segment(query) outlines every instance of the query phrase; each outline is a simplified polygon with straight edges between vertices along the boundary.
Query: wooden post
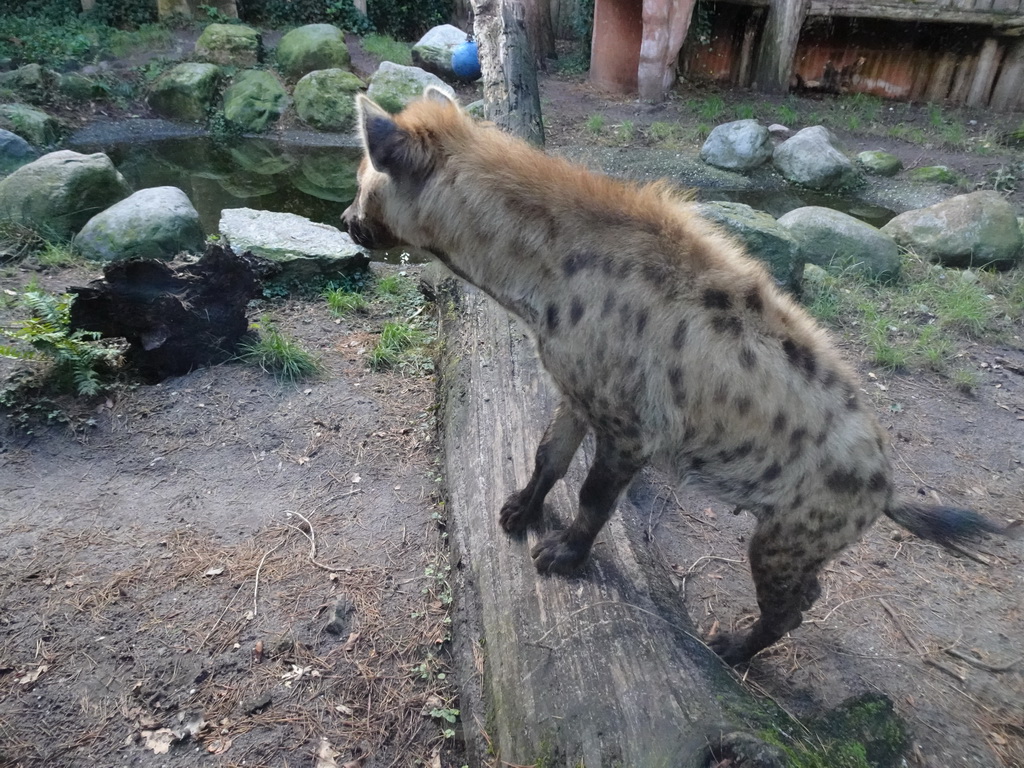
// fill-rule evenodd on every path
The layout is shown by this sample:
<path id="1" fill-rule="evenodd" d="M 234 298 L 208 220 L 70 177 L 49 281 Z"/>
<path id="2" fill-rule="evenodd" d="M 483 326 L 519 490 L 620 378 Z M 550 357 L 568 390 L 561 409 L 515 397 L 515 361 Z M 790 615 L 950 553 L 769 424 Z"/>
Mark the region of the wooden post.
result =
<path id="1" fill-rule="evenodd" d="M 630 94 L 637 89 L 637 76 L 643 33 L 642 15 L 635 0 L 595 0 L 589 80 L 599 88 Z"/>
<path id="2" fill-rule="evenodd" d="M 990 101 L 990 108 L 997 110 L 1014 110 L 1024 108 L 1024 38 L 1017 38 L 1010 47 L 1006 55 Z"/>
<path id="3" fill-rule="evenodd" d="M 964 56 L 959 60 L 957 69 L 953 79 L 953 83 L 948 97 L 950 101 L 956 104 L 960 104 L 965 102 L 970 84 L 973 80 L 973 75 L 977 62 L 977 56 Z"/>
<path id="4" fill-rule="evenodd" d="M 638 90 L 641 100 L 656 102 L 662 100 L 675 81 L 679 53 L 686 35 L 696 0 L 643 0 L 642 20 L 643 26 L 641 47 L 638 68 Z"/>
<path id="5" fill-rule="evenodd" d="M 771 0 L 759 50 L 754 84 L 756 88 L 768 93 L 788 93 L 793 67 L 793 63 L 800 34 L 807 11 L 807 0 Z"/>
<path id="6" fill-rule="evenodd" d="M 986 106 L 989 98 L 1002 53 L 1002 47 L 996 38 L 986 38 L 978 58 L 978 62 L 966 101 L 967 105 L 973 107 Z"/>
<path id="7" fill-rule="evenodd" d="M 739 65 L 735 85 L 739 87 L 747 87 L 750 83 L 754 43 L 760 26 L 763 13 L 762 9 L 751 9 L 744 25 Z"/>
<path id="8" fill-rule="evenodd" d="M 944 101 L 950 93 L 952 80 L 956 69 L 957 61 L 957 54 L 947 51 L 939 58 L 934 67 L 925 95 L 925 100 L 932 103 L 938 103 Z"/>
<path id="9" fill-rule="evenodd" d="M 474 33 L 479 45 L 484 92 L 485 116 L 503 129 L 539 146 L 543 145 L 544 139 L 536 65 L 527 35 L 524 5 L 514 0 L 474 0 Z"/>

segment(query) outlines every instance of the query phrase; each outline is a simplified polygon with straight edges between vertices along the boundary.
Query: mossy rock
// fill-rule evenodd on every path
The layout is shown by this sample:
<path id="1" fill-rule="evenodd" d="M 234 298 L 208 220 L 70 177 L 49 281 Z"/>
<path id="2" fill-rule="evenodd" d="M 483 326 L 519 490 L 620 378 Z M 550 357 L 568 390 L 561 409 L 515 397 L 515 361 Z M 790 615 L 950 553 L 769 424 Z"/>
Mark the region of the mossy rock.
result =
<path id="1" fill-rule="evenodd" d="M 106 99 L 109 95 L 107 87 L 96 81 L 77 72 L 72 72 L 61 75 L 56 88 L 62 96 L 72 101 L 79 102 L 86 102 Z"/>
<path id="2" fill-rule="evenodd" d="M 56 143 L 63 132 L 62 124 L 55 118 L 43 111 L 27 105 L 14 103 L 16 104 L 0 104 L 0 126 L 20 136 L 36 147 L 47 147 Z"/>
<path id="3" fill-rule="evenodd" d="M 148 99 L 149 106 L 159 115 L 174 119 L 196 121 L 204 120 L 215 98 L 221 71 L 217 65 L 198 62 L 186 62 L 176 66 L 160 77 L 154 85 Z"/>
<path id="4" fill-rule="evenodd" d="M 311 72 L 302 77 L 294 87 L 293 96 L 297 113 L 302 121 L 320 130 L 343 132 L 352 130 L 355 122 L 355 95 L 363 86 L 362 81 L 354 75 L 342 69 L 325 69 Z"/>
<path id="5" fill-rule="evenodd" d="M 288 105 L 289 100 L 284 87 L 271 72 L 260 70 L 246 70 L 238 74 L 224 93 L 224 117 L 233 125 L 245 132 L 261 132 L 266 130 L 270 124 L 281 117 Z"/>
<path id="6" fill-rule="evenodd" d="M 899 158 L 890 153 L 878 150 L 860 152 L 857 156 L 857 163 L 865 172 L 877 176 L 890 177 L 895 175 L 902 169 L 903 165 Z"/>
<path id="7" fill-rule="evenodd" d="M 910 179 L 916 182 L 929 183 L 938 183 L 952 185 L 959 183 L 960 179 L 959 175 L 948 167 L 943 165 L 927 166 L 912 169 L 906 174 Z"/>
<path id="8" fill-rule="evenodd" d="M 210 24 L 204 30 L 195 45 L 195 55 L 201 60 L 225 66 L 233 66 L 242 68 L 255 66 L 262 57 L 262 49 L 261 38 L 257 30 L 244 25 L 226 24 Z"/>
<path id="9" fill-rule="evenodd" d="M 43 103 L 48 99 L 58 83 L 60 76 L 36 63 L 31 63 L 9 72 L 0 72 L 0 88 L 15 92 L 20 99 L 32 103 Z"/>
<path id="10" fill-rule="evenodd" d="M 454 89 L 436 76 L 416 67 L 404 66 L 385 61 L 380 64 L 376 73 L 372 76 L 367 95 L 380 106 L 390 112 L 397 113 L 411 102 L 420 98 L 428 85 L 432 85 L 454 98 Z"/>
<path id="11" fill-rule="evenodd" d="M 276 56 L 278 67 L 287 80 L 294 81 L 313 71 L 319 70 L 348 68 L 350 61 L 350 55 L 345 42 L 342 30 L 330 24 L 312 24 L 296 28 L 284 35 L 277 47 Z"/>

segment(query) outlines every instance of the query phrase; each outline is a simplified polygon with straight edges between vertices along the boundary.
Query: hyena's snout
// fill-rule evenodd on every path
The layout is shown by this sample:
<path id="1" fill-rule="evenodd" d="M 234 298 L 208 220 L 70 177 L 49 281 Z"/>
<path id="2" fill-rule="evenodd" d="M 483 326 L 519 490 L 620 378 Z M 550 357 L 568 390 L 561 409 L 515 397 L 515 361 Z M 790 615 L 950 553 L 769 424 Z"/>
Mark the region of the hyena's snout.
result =
<path id="1" fill-rule="evenodd" d="M 393 247 L 400 243 L 386 227 L 371 222 L 359 213 L 354 203 L 346 209 L 341 217 L 344 228 L 356 244 L 365 248 L 374 249 L 385 249 Z"/>

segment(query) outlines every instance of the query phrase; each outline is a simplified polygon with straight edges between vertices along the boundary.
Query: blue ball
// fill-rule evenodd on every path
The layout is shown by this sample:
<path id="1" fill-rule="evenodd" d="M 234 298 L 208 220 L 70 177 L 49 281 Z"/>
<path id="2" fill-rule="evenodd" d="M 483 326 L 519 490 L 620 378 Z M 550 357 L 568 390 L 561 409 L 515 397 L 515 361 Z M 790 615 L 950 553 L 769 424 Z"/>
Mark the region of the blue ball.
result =
<path id="1" fill-rule="evenodd" d="M 472 81 L 478 79 L 481 75 L 478 46 L 476 42 L 469 41 L 456 47 L 452 55 L 452 69 L 459 78 Z"/>

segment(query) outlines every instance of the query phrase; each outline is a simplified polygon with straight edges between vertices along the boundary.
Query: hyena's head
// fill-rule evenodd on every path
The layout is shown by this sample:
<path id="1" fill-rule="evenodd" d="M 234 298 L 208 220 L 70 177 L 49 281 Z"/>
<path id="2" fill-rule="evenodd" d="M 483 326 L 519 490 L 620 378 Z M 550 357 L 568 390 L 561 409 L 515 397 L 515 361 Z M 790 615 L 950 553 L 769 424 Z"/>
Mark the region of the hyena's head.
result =
<path id="1" fill-rule="evenodd" d="M 364 96 L 357 96 L 358 123 L 365 153 L 358 171 L 358 192 L 355 201 L 341 216 L 355 243 L 368 248 L 388 248 L 401 244 L 423 247 L 431 246 L 429 227 L 425 227 L 420 215 L 421 200 L 426 188 L 445 161 L 447 154 L 445 146 L 471 126 L 471 120 L 448 95 L 436 88 L 428 87 L 422 99 L 411 104 L 398 115 L 392 115 Z"/>

